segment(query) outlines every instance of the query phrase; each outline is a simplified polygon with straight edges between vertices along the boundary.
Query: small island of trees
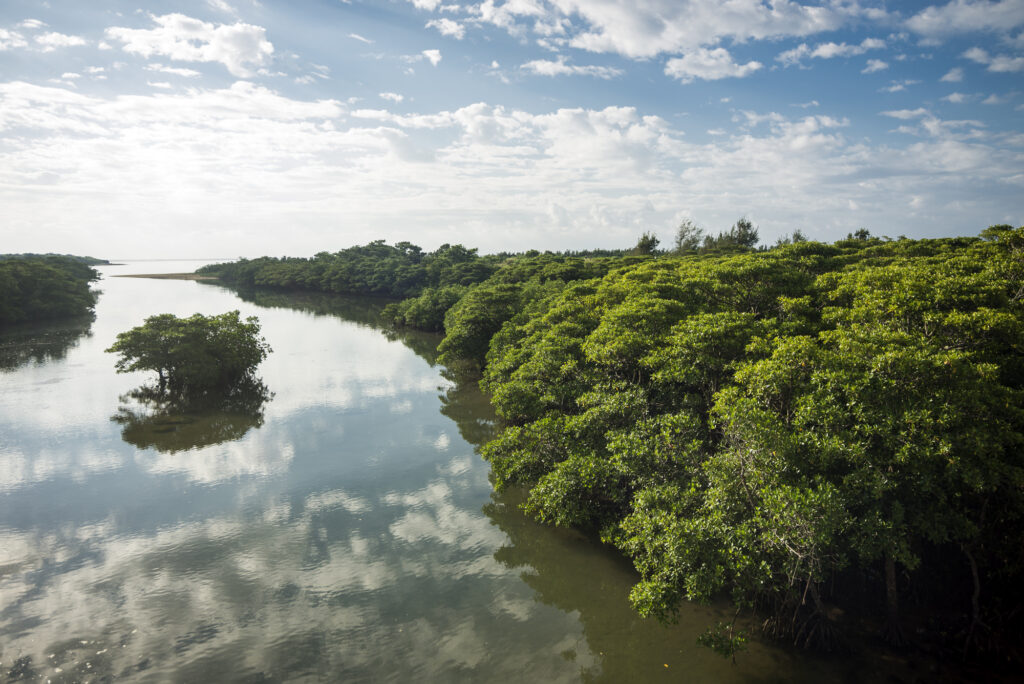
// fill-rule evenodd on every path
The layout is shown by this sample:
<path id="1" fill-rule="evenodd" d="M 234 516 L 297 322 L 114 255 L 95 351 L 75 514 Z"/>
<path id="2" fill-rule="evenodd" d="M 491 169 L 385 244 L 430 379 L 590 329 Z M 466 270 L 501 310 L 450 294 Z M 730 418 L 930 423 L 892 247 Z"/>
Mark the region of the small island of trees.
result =
<path id="1" fill-rule="evenodd" d="M 162 314 L 148 317 L 143 324 L 118 335 L 115 343 L 105 351 L 121 355 L 115 364 L 116 372 L 157 371 L 159 391 L 192 398 L 205 394 L 228 394 L 235 387 L 254 380 L 255 369 L 272 349 L 259 334 L 260 326 L 256 317 L 248 317 L 243 322 L 237 310 L 214 316 L 195 314 L 187 318 L 180 318 L 171 314 Z"/>

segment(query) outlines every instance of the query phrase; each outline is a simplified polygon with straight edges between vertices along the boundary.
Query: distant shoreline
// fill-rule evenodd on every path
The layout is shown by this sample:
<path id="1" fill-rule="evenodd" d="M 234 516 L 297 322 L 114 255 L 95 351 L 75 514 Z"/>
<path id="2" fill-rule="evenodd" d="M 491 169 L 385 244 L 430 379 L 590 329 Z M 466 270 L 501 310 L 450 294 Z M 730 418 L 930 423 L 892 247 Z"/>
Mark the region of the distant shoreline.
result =
<path id="1" fill-rule="evenodd" d="M 110 277 L 125 278 L 140 278 L 161 279 L 184 280 L 218 280 L 218 276 L 193 273 L 155 273 L 153 274 L 123 274 L 113 275 Z"/>

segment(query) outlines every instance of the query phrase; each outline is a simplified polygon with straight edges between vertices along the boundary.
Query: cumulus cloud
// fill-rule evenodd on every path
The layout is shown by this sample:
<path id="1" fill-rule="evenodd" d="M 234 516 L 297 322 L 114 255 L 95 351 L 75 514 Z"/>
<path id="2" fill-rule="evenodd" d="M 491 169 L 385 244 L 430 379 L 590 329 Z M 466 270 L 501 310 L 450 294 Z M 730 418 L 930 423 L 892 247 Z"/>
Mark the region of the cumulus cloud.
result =
<path id="1" fill-rule="evenodd" d="M 180 14 L 169 14 L 160 16 L 149 16 L 157 27 L 150 29 L 135 29 L 120 27 L 111 27 L 106 30 L 106 38 L 123 42 L 122 50 L 148 58 L 154 55 L 165 56 L 174 60 L 194 62 L 220 62 L 235 76 L 250 77 L 254 75 L 253 69 L 267 63 L 273 53 L 274 47 L 266 38 L 265 28 L 243 23 L 217 25 Z"/>
<path id="2" fill-rule="evenodd" d="M 0 51 L 26 47 L 28 44 L 23 35 L 17 32 L 0 28 Z"/>
<path id="3" fill-rule="evenodd" d="M 861 225 L 893 225 L 926 219 L 934 231 L 959 231 L 982 213 L 1003 215 L 1019 205 L 1019 189 L 1007 180 L 1020 175 L 1020 146 L 1001 139 L 972 138 L 978 126 L 940 121 L 924 110 L 894 110 L 886 115 L 922 131 L 913 146 L 900 148 L 844 138 L 845 120 L 827 116 L 786 117 L 773 112 L 742 115 L 751 124 L 733 135 L 719 127 L 696 143 L 676 124 L 631 107 L 571 108 L 534 112 L 479 102 L 449 111 L 400 114 L 383 109 L 352 112 L 340 101 L 300 101 L 244 81 L 229 88 L 155 91 L 148 95 L 90 96 L 65 88 L 47 88 L 21 83 L 0 84 L 0 127 L 13 141 L 0 168 L 0 196 L 11 231 L 28 230 L 30 225 L 68 225 L 77 234 L 102 236 L 111 224 L 145 226 L 125 249 L 155 250 L 180 242 L 183 219 L 214 249 L 229 252 L 238 242 L 223 226 L 245 225 L 246 245 L 253 255 L 280 250 L 281 226 L 289 226 L 289 249 L 311 253 L 324 249 L 324 232 L 345 224 L 344 243 L 413 237 L 430 246 L 478 234 L 481 249 L 498 251 L 532 243 L 567 249 L 581 244 L 624 245 L 652 225 L 670 225 L 683 205 L 707 222 L 729 226 L 738 210 L 755 209 L 762 229 L 789 232 L 795 224 L 843 234 Z M 906 196 L 922 197 L 919 208 L 906 209 Z M 35 179 L 54 178 L 43 188 Z"/>
<path id="4" fill-rule="evenodd" d="M 401 102 L 405 99 L 403 95 L 397 93 L 389 92 L 383 92 L 379 94 L 379 98 L 397 103 Z"/>
<path id="5" fill-rule="evenodd" d="M 429 61 L 432 65 L 436 67 L 442 59 L 441 51 L 437 49 L 428 49 L 422 51 L 421 55 Z"/>
<path id="6" fill-rule="evenodd" d="M 599 52 L 615 52 L 632 58 L 653 57 L 662 53 L 685 52 L 700 46 L 710 46 L 726 38 L 736 41 L 809 35 L 838 28 L 849 18 L 841 10 L 831 7 L 801 5 L 790 0 L 781 0 L 768 4 L 755 0 L 739 0 L 725 4 L 708 0 L 685 0 L 674 2 L 659 0 L 606 0 L 590 3 L 555 0 L 554 5 L 567 17 L 573 12 L 584 21 L 585 27 L 570 38 L 569 44 L 578 48 Z"/>
<path id="7" fill-rule="evenodd" d="M 953 0 L 946 5 L 929 7 L 908 19 L 905 25 L 911 30 L 926 37 L 937 38 L 977 31 L 1004 32 L 1024 25 L 1024 4 L 1018 0 Z"/>
<path id="8" fill-rule="evenodd" d="M 546 76 L 579 75 L 590 76 L 603 79 L 610 79 L 622 75 L 623 71 L 617 68 L 595 65 L 572 65 L 567 63 L 565 57 L 560 56 L 557 60 L 534 60 L 523 64 L 520 68 L 535 74 Z"/>
<path id="9" fill-rule="evenodd" d="M 725 78 L 740 78 L 750 75 L 763 67 L 762 63 L 755 61 L 750 61 L 745 64 L 739 64 L 735 62 L 729 52 L 724 48 L 707 49 L 702 48 L 686 53 L 683 57 L 668 60 L 664 71 L 666 75 L 678 79 L 684 83 L 690 83 L 696 79 L 709 80 L 717 80 Z"/>
<path id="10" fill-rule="evenodd" d="M 441 18 L 427 22 L 426 28 L 435 28 L 443 35 L 452 37 L 456 39 L 461 40 L 465 35 L 465 28 L 462 24 L 447 18 Z"/>
<path id="11" fill-rule="evenodd" d="M 964 70 L 959 67 L 955 67 L 942 76 L 940 80 L 942 82 L 962 82 L 964 78 Z"/>
<path id="12" fill-rule="evenodd" d="M 948 95 L 941 98 L 944 101 L 949 102 L 955 104 L 960 104 L 966 102 L 969 98 L 969 96 L 963 93 L 957 92 L 953 92 Z"/>
<path id="13" fill-rule="evenodd" d="M 918 118 L 925 116 L 929 114 L 928 110 L 921 108 L 916 108 L 918 109 L 910 110 L 906 109 L 885 111 L 881 112 L 882 115 L 902 120 L 906 120 Z"/>
<path id="14" fill-rule="evenodd" d="M 969 49 L 963 53 L 963 57 L 977 63 L 986 65 L 988 71 L 995 72 L 1016 72 L 1024 70 L 1024 57 L 1012 57 L 1004 55 L 995 56 L 991 55 L 985 50 L 978 47 L 974 47 Z"/>
<path id="15" fill-rule="evenodd" d="M 882 39 L 866 38 L 860 44 L 850 45 L 843 43 L 828 42 L 818 44 L 813 50 L 804 42 L 795 48 L 782 52 L 775 59 L 787 66 L 799 64 L 806 58 L 830 59 L 840 57 L 846 57 L 862 55 L 869 50 L 885 48 L 885 43 Z"/>
<path id="16" fill-rule="evenodd" d="M 200 72 L 192 69 L 167 66 L 159 63 L 154 63 L 146 65 L 145 70 L 154 71 L 164 73 L 190 78 L 194 78 L 200 76 Z"/>
<path id="17" fill-rule="evenodd" d="M 81 46 L 87 45 L 87 41 L 83 38 L 78 36 L 62 34 L 57 32 L 48 32 L 34 37 L 34 42 L 41 47 L 44 52 L 51 52 L 59 48 Z"/>
<path id="18" fill-rule="evenodd" d="M 226 14 L 235 15 L 237 14 L 237 10 L 224 0 L 206 0 L 207 5 L 211 8 L 215 10 Z"/>
<path id="19" fill-rule="evenodd" d="M 893 93 L 905 91 L 909 86 L 915 85 L 920 83 L 920 81 L 915 79 L 905 79 L 901 80 L 895 80 L 891 82 L 889 86 L 884 87 L 879 90 L 879 92 Z"/>
<path id="20" fill-rule="evenodd" d="M 865 74 L 869 73 L 873 73 L 884 70 L 889 69 L 889 64 L 883 60 L 873 59 L 869 59 L 864 69 L 860 72 Z"/>

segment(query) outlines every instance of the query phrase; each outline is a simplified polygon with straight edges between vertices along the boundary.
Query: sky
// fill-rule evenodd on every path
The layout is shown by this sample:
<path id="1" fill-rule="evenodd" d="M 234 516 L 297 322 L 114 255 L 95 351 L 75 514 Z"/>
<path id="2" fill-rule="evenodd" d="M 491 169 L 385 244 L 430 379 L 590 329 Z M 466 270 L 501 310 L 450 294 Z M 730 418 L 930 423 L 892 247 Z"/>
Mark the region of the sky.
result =
<path id="1" fill-rule="evenodd" d="M 169 0 L 159 3 L 4 0 L 0 5 L 0 252 L 62 252 L 110 258 L 218 258 L 313 255 L 375 240 L 410 241 L 427 249 L 458 242 L 485 252 L 630 247 L 647 231 L 669 244 L 683 219 L 716 234 L 743 217 L 752 221 L 767 244 L 798 229 L 811 239 L 832 241 L 860 228 L 893 238 L 974 235 L 993 223 L 1024 224 L 1024 0 L 955 0 L 935 3 L 874 0 L 295 0 Z"/>

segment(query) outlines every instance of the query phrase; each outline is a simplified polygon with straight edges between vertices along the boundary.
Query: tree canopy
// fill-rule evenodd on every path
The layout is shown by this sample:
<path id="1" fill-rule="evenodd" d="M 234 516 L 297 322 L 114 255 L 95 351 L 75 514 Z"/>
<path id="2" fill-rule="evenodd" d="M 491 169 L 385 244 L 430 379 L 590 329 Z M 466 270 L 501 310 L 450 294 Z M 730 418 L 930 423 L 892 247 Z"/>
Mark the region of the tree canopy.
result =
<path id="1" fill-rule="evenodd" d="M 59 256 L 7 256 L 0 257 L 0 326 L 22 322 L 83 316 L 92 313 L 98 293 L 90 289 L 90 283 L 99 279 L 97 271 L 79 258 Z"/>
<path id="2" fill-rule="evenodd" d="M 631 596 L 639 612 L 671 620 L 681 602 L 729 595 L 739 606 L 765 611 L 769 631 L 804 645 L 835 646 L 840 630 L 828 605 L 857 605 L 857 587 L 871 587 L 886 634 L 897 643 L 903 634 L 900 598 L 911 594 L 937 612 L 960 612 L 959 643 L 989 646 L 1024 627 L 1007 605 L 1018 605 L 1024 561 L 1020 536 L 1004 534 L 1024 522 L 1024 257 L 1024 230 L 997 226 L 978 238 L 887 242 L 864 232 L 831 246 L 797 239 L 767 251 L 732 251 L 757 239 L 752 225 L 737 223 L 720 250 L 646 260 L 611 270 L 601 278 L 571 282 L 526 303 L 485 283 L 471 289 L 447 314 L 443 357 L 484 354 L 483 385 L 506 425 L 484 448 L 496 487 L 526 486 L 526 510 L 544 522 L 592 529 L 631 558 L 642 577 Z"/>
<path id="3" fill-rule="evenodd" d="M 115 365 L 117 372 L 157 371 L 160 389 L 183 394 L 200 394 L 210 392 L 227 392 L 240 383 L 252 379 L 254 371 L 272 349 L 260 335 L 259 322 L 254 316 L 241 320 L 238 310 L 212 316 L 197 314 L 187 318 L 180 318 L 168 313 L 148 317 L 142 325 L 118 334 L 116 342 L 105 351 L 121 355 Z"/>

